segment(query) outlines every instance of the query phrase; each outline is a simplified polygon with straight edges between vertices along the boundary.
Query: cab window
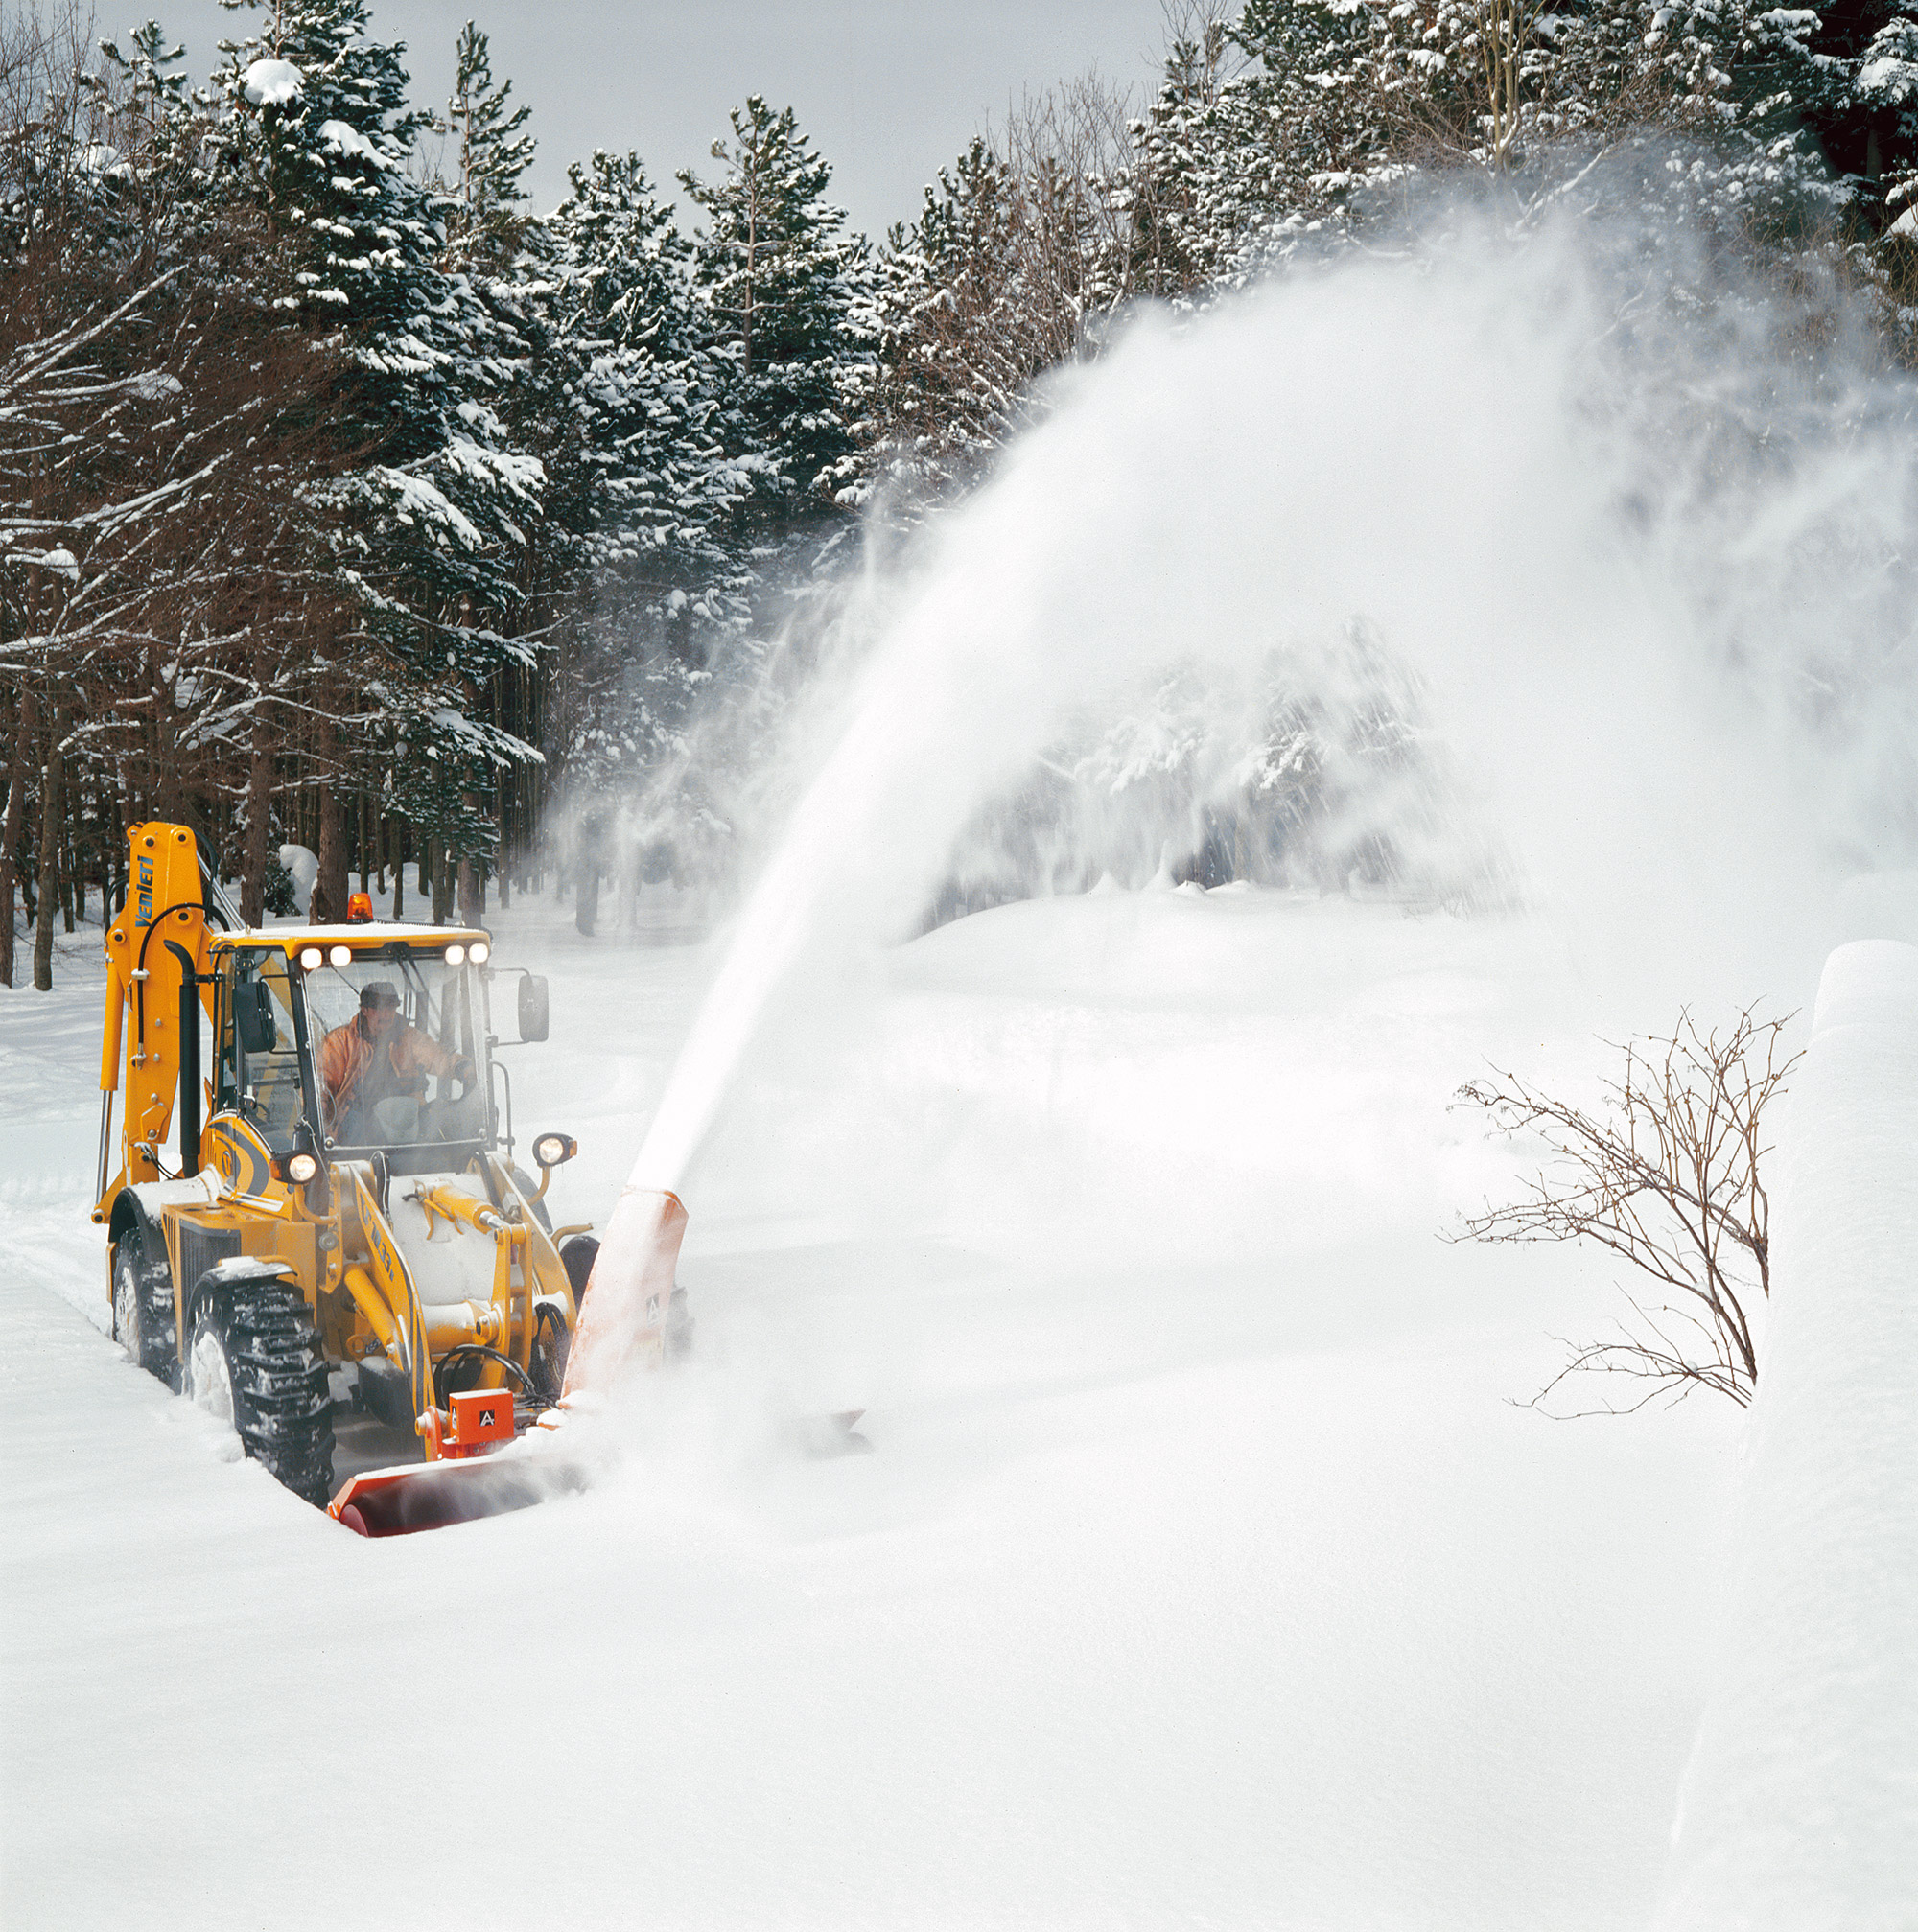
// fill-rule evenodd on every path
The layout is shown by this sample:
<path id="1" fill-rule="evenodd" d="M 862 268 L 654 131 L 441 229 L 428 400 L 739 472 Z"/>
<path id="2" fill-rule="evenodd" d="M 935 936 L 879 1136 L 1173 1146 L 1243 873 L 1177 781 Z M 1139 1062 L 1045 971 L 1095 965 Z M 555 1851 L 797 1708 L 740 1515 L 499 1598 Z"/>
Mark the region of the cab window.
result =
<path id="1" fill-rule="evenodd" d="M 234 1106 L 259 1130 L 274 1152 L 290 1152 L 304 1104 L 293 1012 L 293 992 L 284 953 L 275 948 L 240 953 L 234 958 L 230 995 L 223 1001 L 220 1066 L 217 1085 L 222 1105 Z"/>
<path id="2" fill-rule="evenodd" d="M 394 1148 L 486 1137 L 488 1111 L 478 1069 L 484 1058 L 483 1029 L 475 1030 L 470 968 L 447 966 L 441 956 L 394 948 L 356 955 L 342 966 L 328 964 L 304 974 L 303 990 L 315 1050 L 325 1133 L 336 1146 Z M 369 1031 L 362 1022 L 363 1003 L 371 999 L 370 1013 L 390 1013 L 390 1019 Z M 328 1070 L 339 1076 L 337 1092 Z"/>

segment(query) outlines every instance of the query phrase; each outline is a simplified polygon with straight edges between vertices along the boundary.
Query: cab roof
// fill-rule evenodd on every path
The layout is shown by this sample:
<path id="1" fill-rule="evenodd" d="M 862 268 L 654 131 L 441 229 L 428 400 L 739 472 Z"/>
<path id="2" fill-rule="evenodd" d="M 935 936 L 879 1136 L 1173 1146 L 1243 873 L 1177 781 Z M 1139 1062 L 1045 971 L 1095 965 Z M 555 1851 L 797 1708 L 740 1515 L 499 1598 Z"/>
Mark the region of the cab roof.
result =
<path id="1" fill-rule="evenodd" d="M 359 951 L 378 952 L 392 943 L 442 947 L 453 943 L 492 942 L 490 933 L 480 928 L 420 925 L 384 921 L 323 924 L 319 925 L 289 925 L 208 933 L 209 950 L 217 951 L 240 947 L 273 946 L 291 955 L 312 943 L 344 943 Z"/>

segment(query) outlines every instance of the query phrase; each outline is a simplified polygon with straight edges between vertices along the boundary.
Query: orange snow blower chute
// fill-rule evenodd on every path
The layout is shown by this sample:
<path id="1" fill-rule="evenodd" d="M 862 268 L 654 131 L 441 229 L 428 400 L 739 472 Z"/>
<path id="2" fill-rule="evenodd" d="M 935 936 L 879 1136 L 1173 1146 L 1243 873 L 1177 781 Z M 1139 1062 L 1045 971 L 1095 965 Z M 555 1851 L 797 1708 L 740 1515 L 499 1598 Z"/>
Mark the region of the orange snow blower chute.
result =
<path id="1" fill-rule="evenodd" d="M 686 1211 L 673 1193 L 629 1185 L 621 1195 L 593 1266 L 572 1343 L 559 1404 L 512 1450 L 512 1393 L 499 1389 L 457 1396 L 447 1423 L 426 1431 L 432 1461 L 367 1472 L 349 1479 L 329 1503 L 329 1515 L 363 1536 L 380 1537 L 406 1534 L 514 1511 L 585 1487 L 588 1472 L 565 1446 L 565 1425 L 601 1405 L 630 1372 L 661 1365 Z M 490 1453 L 496 1440 L 507 1453 Z"/>

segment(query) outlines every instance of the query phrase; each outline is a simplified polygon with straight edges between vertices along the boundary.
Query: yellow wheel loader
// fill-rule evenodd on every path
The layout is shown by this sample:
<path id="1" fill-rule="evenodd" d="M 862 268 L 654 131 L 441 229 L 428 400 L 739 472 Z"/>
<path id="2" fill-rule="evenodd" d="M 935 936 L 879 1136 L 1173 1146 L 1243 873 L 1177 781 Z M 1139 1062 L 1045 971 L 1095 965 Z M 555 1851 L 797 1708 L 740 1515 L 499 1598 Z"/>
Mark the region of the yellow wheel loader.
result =
<path id="1" fill-rule="evenodd" d="M 152 823 L 130 829 L 129 898 L 108 928 L 99 1188 L 93 1220 L 105 1225 L 113 1332 L 136 1362 L 234 1426 L 246 1450 L 292 1491 L 365 1534 L 400 1533 L 538 1500 L 525 1464 L 488 1455 L 560 1403 L 596 1245 L 585 1228 L 551 1228 L 545 1200 L 552 1171 L 576 1151 L 564 1133 L 533 1140 L 538 1183 L 515 1164 L 510 1078 L 493 1024 L 496 992 L 513 983 L 520 1042 L 548 1037 L 547 983 L 494 966 L 485 931 L 377 922 L 357 894 L 346 924 L 243 928 L 184 826 Z M 604 1293 L 602 1359 L 657 1361 L 684 1346 L 690 1326 L 671 1274 L 684 1215 L 670 1196 L 655 1198 L 660 1248 L 604 1271 L 633 1279 Z M 335 1419 L 351 1414 L 412 1432 L 419 1460 L 358 1474 L 335 1494 Z"/>

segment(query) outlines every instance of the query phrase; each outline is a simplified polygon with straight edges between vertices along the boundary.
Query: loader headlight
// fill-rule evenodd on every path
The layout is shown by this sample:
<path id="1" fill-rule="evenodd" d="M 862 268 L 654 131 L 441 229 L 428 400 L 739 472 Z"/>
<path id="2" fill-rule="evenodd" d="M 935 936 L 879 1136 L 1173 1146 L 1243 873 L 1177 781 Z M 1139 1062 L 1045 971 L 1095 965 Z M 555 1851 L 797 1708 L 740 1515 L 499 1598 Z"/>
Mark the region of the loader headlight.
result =
<path id="1" fill-rule="evenodd" d="M 443 955 L 445 963 L 451 966 L 457 966 L 465 961 L 467 954 L 464 945 L 457 943 L 447 945 Z"/>
<path id="2" fill-rule="evenodd" d="M 490 956 L 490 946 L 485 941 L 474 942 L 467 951 L 467 956 L 471 962 L 477 965 L 484 964 Z"/>
<path id="3" fill-rule="evenodd" d="M 321 949 L 316 946 L 302 948 L 298 955 L 298 960 L 302 968 L 308 971 L 317 970 L 325 961 Z"/>
<path id="4" fill-rule="evenodd" d="M 292 1153 L 286 1160 L 285 1168 L 288 1178 L 296 1184 L 305 1185 L 311 1182 L 316 1177 L 319 1168 L 318 1159 L 312 1153 L 304 1151 Z"/>
<path id="5" fill-rule="evenodd" d="M 350 946 L 338 943 L 331 948 L 328 956 L 330 964 L 336 967 L 344 967 L 351 964 L 353 956 Z"/>
<path id="6" fill-rule="evenodd" d="M 543 1169 L 562 1164 L 576 1153 L 576 1141 L 562 1133 L 553 1132 L 540 1135 L 533 1142 L 533 1152 L 536 1162 Z"/>

